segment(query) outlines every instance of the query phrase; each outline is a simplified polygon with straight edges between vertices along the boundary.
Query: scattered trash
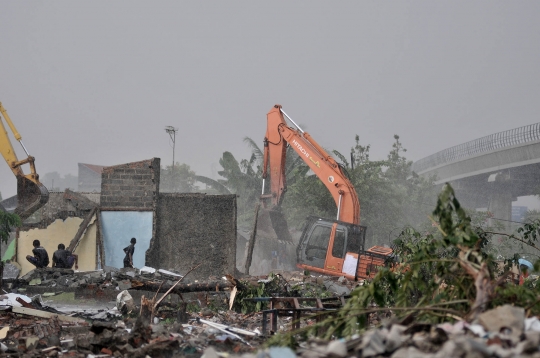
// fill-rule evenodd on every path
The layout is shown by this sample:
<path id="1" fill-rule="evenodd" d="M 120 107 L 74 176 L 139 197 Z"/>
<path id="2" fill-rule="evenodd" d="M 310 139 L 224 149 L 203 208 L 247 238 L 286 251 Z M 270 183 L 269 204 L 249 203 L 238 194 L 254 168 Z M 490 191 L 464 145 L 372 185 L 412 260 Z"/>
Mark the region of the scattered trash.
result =
<path id="1" fill-rule="evenodd" d="M 8 294 L 0 295 L 0 306 L 13 306 L 20 307 L 24 306 L 16 299 L 21 299 L 26 302 L 31 302 L 31 298 L 25 295 L 18 294 L 14 293 L 6 293 Z"/>

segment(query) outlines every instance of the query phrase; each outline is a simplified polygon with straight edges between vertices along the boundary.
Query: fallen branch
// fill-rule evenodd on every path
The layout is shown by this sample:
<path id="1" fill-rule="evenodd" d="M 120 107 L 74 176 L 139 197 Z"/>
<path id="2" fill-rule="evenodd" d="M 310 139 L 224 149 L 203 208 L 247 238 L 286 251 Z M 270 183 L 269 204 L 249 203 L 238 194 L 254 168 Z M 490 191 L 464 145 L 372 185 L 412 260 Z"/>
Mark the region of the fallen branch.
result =
<path id="1" fill-rule="evenodd" d="M 234 285 L 227 281 L 222 280 L 218 281 L 210 281 L 189 283 L 179 284 L 172 289 L 171 293 L 179 294 L 192 292 L 196 292 L 215 291 L 228 289 L 234 287 Z M 151 291 L 159 293 L 164 293 L 171 289 L 172 285 L 166 285 L 161 282 L 157 282 L 149 281 L 145 282 L 141 281 L 133 280 L 131 281 L 132 287 L 129 289 Z"/>
<path id="2" fill-rule="evenodd" d="M 152 319 L 153 319 L 156 310 L 159 305 L 163 300 L 189 273 L 201 266 L 201 264 L 198 264 L 198 265 L 192 268 L 182 277 L 167 291 L 165 293 L 157 302 L 153 305 L 151 313 Z M 156 296 L 157 298 L 157 294 L 156 292 Z M 159 293 L 159 288 L 158 291 Z M 154 301 L 153 299 L 152 302 Z"/>
<path id="3" fill-rule="evenodd" d="M 505 236 L 509 238 L 514 239 L 527 245 L 539 251 L 540 251 L 540 248 L 532 243 L 525 241 L 525 240 L 515 236 L 516 235 L 510 234 L 501 233 L 497 232 L 485 231 L 486 234 L 490 234 L 497 235 Z"/>

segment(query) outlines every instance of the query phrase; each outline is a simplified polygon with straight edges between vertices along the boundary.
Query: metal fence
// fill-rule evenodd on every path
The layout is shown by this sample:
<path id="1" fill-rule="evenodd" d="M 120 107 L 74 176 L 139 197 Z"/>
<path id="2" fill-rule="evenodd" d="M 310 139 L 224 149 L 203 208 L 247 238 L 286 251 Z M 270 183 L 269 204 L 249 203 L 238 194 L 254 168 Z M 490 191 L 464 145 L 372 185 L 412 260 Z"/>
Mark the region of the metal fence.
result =
<path id="1" fill-rule="evenodd" d="M 540 141 L 540 123 L 529 125 L 493 134 L 443 150 L 414 162 L 412 166 L 412 170 L 418 173 L 430 168 L 446 163 L 476 155 L 481 153 L 493 151 L 502 148 L 535 141 Z"/>

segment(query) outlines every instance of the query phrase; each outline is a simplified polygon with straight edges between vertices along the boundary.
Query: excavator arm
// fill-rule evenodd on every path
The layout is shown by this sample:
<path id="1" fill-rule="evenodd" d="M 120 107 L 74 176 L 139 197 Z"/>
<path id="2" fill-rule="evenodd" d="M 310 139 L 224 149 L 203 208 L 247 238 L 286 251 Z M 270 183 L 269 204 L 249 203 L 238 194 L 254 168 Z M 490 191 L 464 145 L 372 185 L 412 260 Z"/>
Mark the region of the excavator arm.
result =
<path id="1" fill-rule="evenodd" d="M 367 278 L 373 277 L 380 266 L 384 266 L 386 258 L 393 251 L 388 248 L 375 246 L 365 251 L 365 241 L 366 227 L 360 225 L 360 204 L 354 187 L 336 161 L 306 132 L 301 129 L 282 109 L 280 105 L 275 105 L 267 115 L 267 128 L 264 144 L 263 171 L 263 191 L 261 197 L 265 206 L 269 206 L 270 221 L 279 239 L 290 239 L 286 221 L 280 209 L 286 190 L 285 163 L 287 145 L 291 146 L 330 192 L 337 206 L 336 220 L 310 216 L 305 224 L 296 249 L 296 268 L 334 276 L 344 276 L 350 279 Z M 264 182 L 270 176 L 270 193 L 266 194 Z M 287 117 L 294 127 L 289 127 L 284 117 Z"/>
<path id="2" fill-rule="evenodd" d="M 19 160 L 10 141 L 6 128 L 0 117 L 0 152 L 17 179 L 17 188 L 18 204 L 15 212 L 24 220 L 41 207 L 48 202 L 49 194 L 46 188 L 39 180 L 39 176 L 36 171 L 34 162 L 35 158 L 30 155 L 22 142 L 22 138 L 10 118 L 2 104 L 0 102 L 0 113 L 10 128 L 15 138 L 21 145 L 27 155 L 27 159 Z M 21 166 L 29 163 L 30 169 L 30 174 L 24 174 Z"/>
<path id="3" fill-rule="evenodd" d="M 286 190 L 285 165 L 287 144 L 292 147 L 327 188 L 336 202 L 337 210 L 337 220 L 357 225 L 359 224 L 360 208 L 358 197 L 352 184 L 345 175 L 338 163 L 306 132 L 301 129 L 282 109 L 280 105 L 275 105 L 267 115 L 267 130 L 264 142 L 263 175 L 264 181 L 270 173 L 270 184 L 271 194 L 262 195 L 262 199 L 270 199 L 274 208 L 279 208 Z M 297 128 L 289 127 L 284 118 L 284 114 Z"/>

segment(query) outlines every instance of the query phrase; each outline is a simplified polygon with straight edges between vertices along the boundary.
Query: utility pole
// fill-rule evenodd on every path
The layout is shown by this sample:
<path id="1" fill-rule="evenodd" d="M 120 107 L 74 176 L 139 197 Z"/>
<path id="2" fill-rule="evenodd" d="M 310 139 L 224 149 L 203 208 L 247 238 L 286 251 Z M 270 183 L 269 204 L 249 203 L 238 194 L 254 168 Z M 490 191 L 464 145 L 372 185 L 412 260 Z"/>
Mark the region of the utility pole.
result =
<path id="1" fill-rule="evenodd" d="M 178 128 L 174 128 L 173 126 L 166 126 L 164 130 L 168 133 L 173 144 L 173 153 L 172 168 L 172 172 L 174 172 L 175 156 L 175 137 L 176 133 L 178 130 Z"/>

